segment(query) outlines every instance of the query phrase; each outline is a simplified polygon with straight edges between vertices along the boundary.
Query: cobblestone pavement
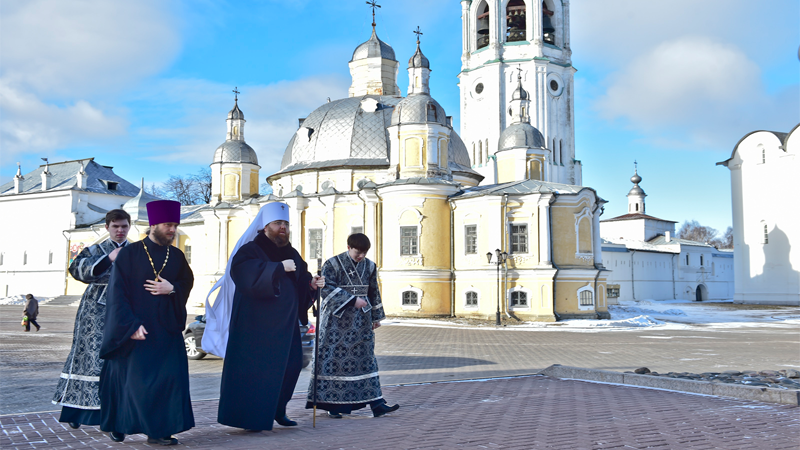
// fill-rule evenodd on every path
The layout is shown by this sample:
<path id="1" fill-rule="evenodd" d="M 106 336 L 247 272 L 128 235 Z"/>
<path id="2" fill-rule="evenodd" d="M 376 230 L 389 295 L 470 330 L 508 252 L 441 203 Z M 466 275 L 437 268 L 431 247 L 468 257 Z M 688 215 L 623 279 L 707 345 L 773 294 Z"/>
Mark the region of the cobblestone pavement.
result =
<path id="1" fill-rule="evenodd" d="M 385 387 L 384 397 L 403 406 L 396 412 L 378 419 L 363 410 L 339 420 L 331 419 L 318 412 L 316 428 L 312 428 L 312 411 L 303 409 L 305 398 L 297 393 L 289 405 L 288 415 L 299 422 L 299 427 L 286 428 L 277 426 L 271 431 L 250 433 L 216 423 L 217 401 L 194 401 L 196 427 L 177 436 L 185 448 L 200 449 L 236 448 L 317 449 L 443 449 L 476 448 L 531 449 L 797 449 L 800 436 L 800 408 L 613 385 L 553 379 L 541 375 L 516 378 Z M 94 426 L 73 430 L 58 422 L 52 413 L 0 417 L 0 447 L 7 449 L 51 448 L 56 449 L 125 447 L 150 448 L 142 435 L 128 436 L 123 444 L 114 443 Z"/>
<path id="2" fill-rule="evenodd" d="M 720 372 L 726 370 L 772 370 L 799 367 L 800 334 L 797 329 L 753 327 L 717 330 L 699 326 L 686 330 L 637 329 L 614 331 L 509 330 L 391 326 L 378 328 L 376 352 L 384 385 L 532 374 L 552 364 L 618 371 L 630 370 L 643 366 L 658 372 Z M 51 402 L 54 389 L 71 344 L 75 307 L 43 305 L 40 309 L 42 331 L 25 333 L 20 328 L 21 306 L 0 306 L 0 415 L 57 410 Z M 191 393 L 194 401 L 218 398 L 222 359 L 208 356 L 202 360 L 189 362 Z M 309 370 L 305 369 L 297 386 L 297 391 L 307 390 Z"/>

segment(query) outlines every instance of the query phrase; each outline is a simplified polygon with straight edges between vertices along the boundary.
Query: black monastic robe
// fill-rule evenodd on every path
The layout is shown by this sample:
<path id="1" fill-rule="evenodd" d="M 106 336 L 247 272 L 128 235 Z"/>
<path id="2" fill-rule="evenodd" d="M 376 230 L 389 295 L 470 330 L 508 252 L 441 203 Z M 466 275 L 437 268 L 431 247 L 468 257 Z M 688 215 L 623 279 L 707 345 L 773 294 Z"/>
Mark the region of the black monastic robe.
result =
<path id="1" fill-rule="evenodd" d="M 183 253 L 176 247 L 170 245 L 168 261 L 160 275 L 174 286 L 175 294 L 154 296 L 145 289 L 145 280 L 155 280 L 155 274 L 144 248 L 145 244 L 156 270 L 160 270 L 167 256 L 167 246 L 158 245 L 148 238 L 126 246 L 119 253 L 113 267 L 108 287 L 105 330 L 99 356 L 105 360 L 100 377 L 100 392 L 102 419 L 101 430 L 130 434 L 143 433 L 151 437 L 162 438 L 193 428 L 194 424 L 189 388 L 188 365 L 182 333 L 186 322 L 186 303 L 193 284 L 193 275 Z M 132 340 L 131 336 L 139 329 L 141 324 L 148 333 L 145 340 Z"/>
<path id="2" fill-rule="evenodd" d="M 316 372 L 317 383 L 316 396 L 317 407 L 335 413 L 349 413 L 353 410 L 383 403 L 377 361 L 374 354 L 375 337 L 372 324 L 385 318 L 377 281 L 377 268 L 375 263 L 365 258 L 356 264 L 346 251 L 326 261 L 321 270 L 326 281 L 322 294 L 320 325 L 317 331 L 318 353 L 311 370 Z M 313 408 L 314 392 L 314 375 L 309 383 L 307 408 Z M 368 303 L 365 307 L 356 309 L 354 304 L 357 297 L 363 297 Z"/>
<path id="3" fill-rule="evenodd" d="M 242 246 L 233 257 L 230 276 L 236 285 L 232 309 L 229 334 L 222 376 L 218 415 L 219 424 L 254 430 L 272 430 L 274 417 L 283 417 L 288 402 L 291 398 L 302 367 L 302 353 L 299 323 L 308 324 L 307 312 L 315 297 L 310 285 L 312 277 L 298 252 L 290 245 L 278 247 L 261 232 L 255 240 Z M 285 272 L 282 261 L 291 258 L 296 264 L 296 272 Z"/>

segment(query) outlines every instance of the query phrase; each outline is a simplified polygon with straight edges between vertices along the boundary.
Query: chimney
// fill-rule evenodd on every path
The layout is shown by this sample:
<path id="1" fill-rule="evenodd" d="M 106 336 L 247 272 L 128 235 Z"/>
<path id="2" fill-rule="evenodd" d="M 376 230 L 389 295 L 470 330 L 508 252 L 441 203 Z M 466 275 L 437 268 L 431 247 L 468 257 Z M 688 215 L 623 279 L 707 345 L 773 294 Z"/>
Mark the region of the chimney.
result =
<path id="1" fill-rule="evenodd" d="M 670 231 L 666 231 L 665 234 L 665 240 L 667 243 L 671 242 L 671 233 Z"/>
<path id="2" fill-rule="evenodd" d="M 21 192 L 22 188 L 21 184 L 24 179 L 24 178 L 21 173 L 21 169 L 19 161 L 18 164 L 18 168 L 17 173 L 14 178 L 14 192 L 15 194 L 19 194 Z"/>
<path id="3" fill-rule="evenodd" d="M 47 191 L 50 187 L 50 183 L 49 185 L 51 174 L 49 171 L 49 163 L 47 158 L 42 158 L 45 162 L 45 166 L 44 170 L 41 175 L 41 191 Z"/>
<path id="4" fill-rule="evenodd" d="M 77 180 L 77 188 L 80 189 L 86 189 L 87 179 L 88 178 L 84 167 L 83 161 L 80 161 L 80 169 L 76 176 Z"/>

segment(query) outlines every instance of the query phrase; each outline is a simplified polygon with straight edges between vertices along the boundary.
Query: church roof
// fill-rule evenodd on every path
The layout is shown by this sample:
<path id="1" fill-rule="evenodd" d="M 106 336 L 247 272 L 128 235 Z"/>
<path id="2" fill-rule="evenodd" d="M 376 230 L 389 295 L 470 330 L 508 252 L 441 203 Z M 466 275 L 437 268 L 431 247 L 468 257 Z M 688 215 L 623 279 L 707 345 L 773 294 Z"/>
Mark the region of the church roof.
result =
<path id="1" fill-rule="evenodd" d="M 131 221 L 134 222 L 140 221 L 147 222 L 148 218 L 146 204 L 155 200 L 160 200 L 156 197 L 144 191 L 144 179 L 142 179 L 140 190 L 138 194 L 123 204 L 122 209 L 126 211 L 131 217 Z"/>
<path id="2" fill-rule="evenodd" d="M 498 196 L 507 195 L 520 195 L 552 193 L 562 195 L 575 195 L 586 189 L 593 191 L 593 189 L 588 187 L 571 185 L 535 180 L 523 180 L 499 184 L 470 187 L 450 197 L 458 199 L 470 198 L 491 195 Z"/>
<path id="3" fill-rule="evenodd" d="M 527 122 L 519 122 L 509 125 L 501 134 L 499 140 L 499 149 L 502 150 L 514 148 L 542 148 L 546 147 L 543 135 L 540 131 Z"/>
<path id="4" fill-rule="evenodd" d="M 139 191 L 138 187 L 115 174 L 112 167 L 103 166 L 95 162 L 93 157 L 80 160 L 75 160 L 49 164 L 48 169 L 51 175 L 50 182 L 51 188 L 47 191 L 68 190 L 77 190 L 129 197 L 136 196 Z M 45 168 L 44 164 L 29 173 L 25 174 L 21 184 L 20 193 L 36 193 L 41 192 L 41 174 Z M 82 161 L 87 177 L 85 189 L 78 189 L 76 175 L 81 168 Z M 0 196 L 14 195 L 14 179 L 0 186 Z"/>
<path id="5" fill-rule="evenodd" d="M 243 113 L 238 106 L 238 101 L 235 101 L 235 105 L 231 111 L 228 114 L 227 118 L 229 119 L 244 120 L 244 116 Z"/>
<path id="6" fill-rule="evenodd" d="M 399 102 L 394 109 L 391 119 L 391 125 L 404 124 L 437 123 L 443 125 L 447 125 L 446 113 L 439 103 L 429 95 L 424 93 L 419 93 L 410 95 Z"/>
<path id="7" fill-rule="evenodd" d="M 723 165 L 727 166 L 727 164 L 730 160 L 734 158 L 736 152 L 739 146 L 746 138 L 755 133 L 764 132 L 773 134 L 781 143 L 785 152 L 788 137 L 800 128 L 800 123 L 791 130 L 788 133 L 771 131 L 767 130 L 758 130 L 748 133 L 739 140 L 734 147 L 732 151 L 731 156 L 727 159 L 723 161 L 715 163 L 718 165 Z"/>
<path id="8" fill-rule="evenodd" d="M 644 219 L 653 220 L 672 223 L 678 223 L 675 221 L 660 219 L 646 214 L 638 213 L 630 213 L 632 214 L 627 214 L 604 220 L 600 221 L 603 222 L 624 221 L 631 220 L 639 220 Z"/>
<path id="9" fill-rule="evenodd" d="M 258 165 L 258 159 L 254 149 L 242 140 L 227 140 L 217 148 L 214 155 L 213 163 L 248 163 Z"/>
<path id="10" fill-rule="evenodd" d="M 351 61 L 354 61 L 368 58 L 379 57 L 390 60 L 396 61 L 394 51 L 390 45 L 380 40 L 377 36 L 375 29 L 373 28 L 372 34 L 369 40 L 359 45 L 354 52 Z"/>

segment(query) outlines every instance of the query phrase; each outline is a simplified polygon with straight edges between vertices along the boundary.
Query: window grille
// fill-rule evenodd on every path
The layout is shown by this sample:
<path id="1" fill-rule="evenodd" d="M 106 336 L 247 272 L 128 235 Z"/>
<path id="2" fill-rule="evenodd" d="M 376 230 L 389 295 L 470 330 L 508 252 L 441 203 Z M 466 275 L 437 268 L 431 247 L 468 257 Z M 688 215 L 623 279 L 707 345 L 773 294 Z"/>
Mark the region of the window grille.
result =
<path id="1" fill-rule="evenodd" d="M 187 263 L 191 264 L 191 253 L 192 249 L 191 245 L 188 245 L 188 244 L 184 246 L 184 253 Z"/>
<path id="2" fill-rule="evenodd" d="M 323 244 L 322 229 L 309 229 L 309 258 L 313 259 L 318 258 L 322 258 L 322 246 Z"/>
<path id="3" fill-rule="evenodd" d="M 351 234 L 363 233 L 363 227 L 361 226 L 354 226 L 356 227 L 351 227 Z"/>
<path id="4" fill-rule="evenodd" d="M 466 306 L 470 307 L 471 306 L 477 306 L 478 304 L 478 296 L 477 292 L 471 291 L 466 293 Z"/>
<path id="5" fill-rule="evenodd" d="M 768 244 L 769 237 L 768 232 L 768 225 L 765 224 L 763 227 L 763 242 L 764 244 Z"/>
<path id="6" fill-rule="evenodd" d="M 465 254 L 477 254 L 477 225 L 466 225 L 465 228 Z"/>
<path id="7" fill-rule="evenodd" d="M 414 255 L 418 254 L 418 246 L 417 227 L 412 226 L 410 227 L 401 227 L 401 255 Z"/>
<path id="8" fill-rule="evenodd" d="M 527 293 L 520 291 L 511 292 L 510 301 L 510 307 L 528 307 L 528 302 Z"/>
<path id="9" fill-rule="evenodd" d="M 620 294 L 620 288 L 618 287 L 611 287 L 607 288 L 607 297 L 610 298 L 619 298 Z"/>
<path id="10" fill-rule="evenodd" d="M 580 306 L 591 306 L 594 304 L 593 297 L 593 293 L 589 290 L 585 290 L 580 292 L 579 297 Z"/>
<path id="11" fill-rule="evenodd" d="M 528 253 L 528 244 L 527 225 L 515 225 L 511 224 L 511 253 Z"/>
<path id="12" fill-rule="evenodd" d="M 402 306 L 414 306 L 419 304 L 418 294 L 413 291 L 404 291 L 402 294 Z"/>

